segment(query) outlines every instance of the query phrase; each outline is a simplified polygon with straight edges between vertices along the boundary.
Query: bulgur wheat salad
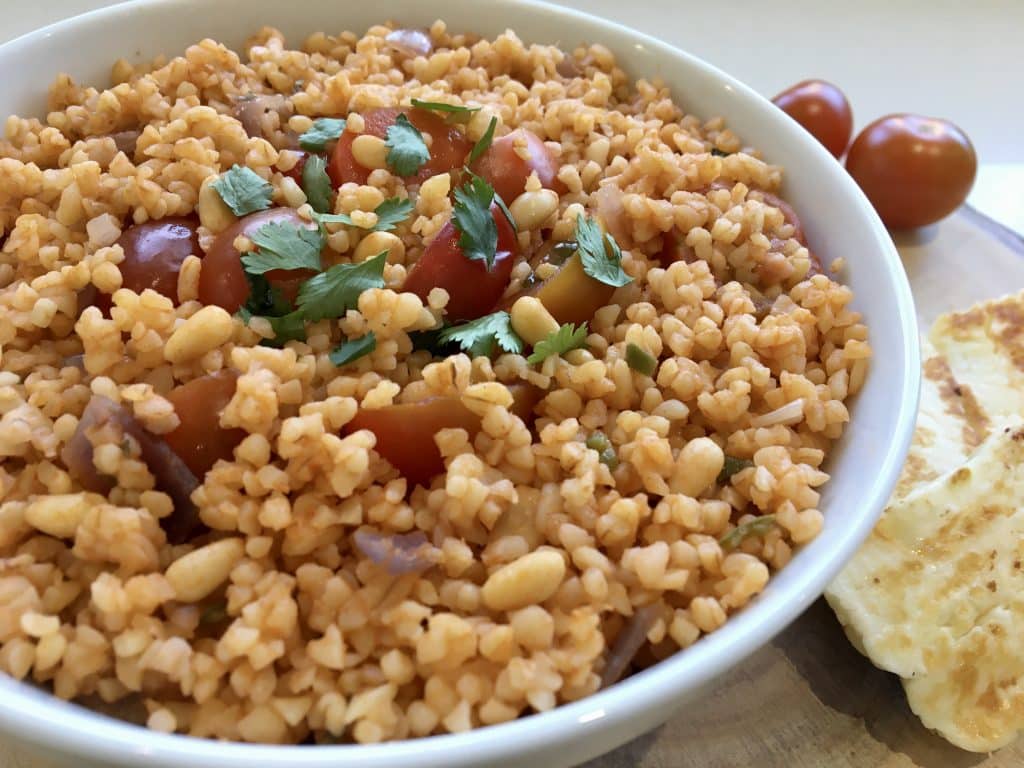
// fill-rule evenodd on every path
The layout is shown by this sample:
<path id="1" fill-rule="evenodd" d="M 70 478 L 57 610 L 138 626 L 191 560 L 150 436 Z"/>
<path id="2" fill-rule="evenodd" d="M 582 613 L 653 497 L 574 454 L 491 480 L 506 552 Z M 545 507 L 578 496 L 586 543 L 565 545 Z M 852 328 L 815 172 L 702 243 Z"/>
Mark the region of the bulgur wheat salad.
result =
<path id="1" fill-rule="evenodd" d="M 374 26 L 364 36 L 315 34 L 293 50 L 275 29 L 262 28 L 238 54 L 211 39 L 141 68 L 117 61 L 107 91 L 56 80 L 45 121 L 10 116 L 0 148 L 0 671 L 164 731 L 251 742 L 364 743 L 465 731 L 580 699 L 697 641 L 749 602 L 823 524 L 818 489 L 829 477 L 820 467 L 850 417 L 845 402 L 864 382 L 871 350 L 850 291 L 823 271 L 792 208 L 777 196 L 783 175 L 717 119 L 686 116 L 660 82 L 630 81 L 606 48 L 524 45 L 511 30 L 493 40 L 450 32 L 440 20 L 427 30 Z"/>

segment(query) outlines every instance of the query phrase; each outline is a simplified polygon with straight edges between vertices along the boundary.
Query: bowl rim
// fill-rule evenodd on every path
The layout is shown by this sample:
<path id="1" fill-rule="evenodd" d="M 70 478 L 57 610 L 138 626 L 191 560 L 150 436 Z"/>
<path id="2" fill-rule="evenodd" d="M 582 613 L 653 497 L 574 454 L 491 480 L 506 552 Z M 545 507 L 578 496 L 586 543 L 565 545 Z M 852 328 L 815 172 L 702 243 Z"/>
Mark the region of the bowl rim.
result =
<path id="1" fill-rule="evenodd" d="M 898 415 L 871 488 L 865 490 L 864 508 L 873 510 L 845 528 L 835 557 L 804 562 L 802 586 L 753 603 L 730 619 L 723 629 L 703 637 L 694 645 L 606 689 L 539 714 L 465 732 L 370 745 L 278 746 L 216 741 L 177 734 L 163 734 L 101 714 L 0 674 L 0 728 L 35 746 L 117 764 L 134 757 L 154 767 L 216 764 L 220 768 L 251 768 L 252 764 L 272 768 L 332 768 L 345 760 L 359 760 L 358 765 L 372 768 L 400 764 L 452 766 L 498 762 L 509 757 L 509 744 L 521 753 L 537 752 L 572 733 L 607 731 L 635 717 L 638 700 L 647 708 L 672 712 L 680 691 L 699 690 L 757 650 L 799 616 L 821 593 L 873 528 L 897 480 L 911 440 L 916 419 L 921 374 L 917 322 L 909 283 L 891 238 L 859 188 L 847 176 L 846 181 L 872 223 L 875 244 L 886 256 L 886 278 L 897 298 L 900 329 L 904 339 Z M 558 26 L 581 22 L 603 28 L 613 35 L 627 35 L 662 59 L 680 61 L 715 78 L 744 98 L 768 107 L 771 103 L 751 88 L 693 54 L 614 21 L 542 0 L 489 0 L 492 12 L 545 14 Z M 191 2 L 187 0 L 131 0 L 80 14 L 29 32 L 0 45 L 0 52 L 45 45 L 51 35 L 82 25 L 99 26 L 113 17 Z M 773 107 L 765 119 L 786 121 L 802 131 L 788 116 Z M 813 140 L 808 145 L 808 152 L 827 152 Z M 54 725 L 59 728 L 60 745 L 54 743 Z"/>

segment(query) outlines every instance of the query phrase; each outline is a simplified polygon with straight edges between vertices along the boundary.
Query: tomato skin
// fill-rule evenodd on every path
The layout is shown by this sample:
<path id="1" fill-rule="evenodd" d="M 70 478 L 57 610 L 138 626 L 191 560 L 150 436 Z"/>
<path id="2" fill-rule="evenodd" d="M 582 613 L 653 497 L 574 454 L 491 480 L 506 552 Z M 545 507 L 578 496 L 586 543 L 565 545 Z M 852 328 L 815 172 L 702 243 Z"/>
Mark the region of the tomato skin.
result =
<path id="1" fill-rule="evenodd" d="M 372 431 L 376 437 L 375 450 L 392 464 L 410 484 L 428 486 L 434 476 L 444 471 L 444 462 L 433 436 L 443 428 L 465 428 L 472 440 L 481 427 L 481 418 L 464 406 L 457 396 L 439 396 L 413 403 L 397 404 L 377 409 L 361 409 L 343 429 L 345 435 L 364 429 Z M 544 394 L 539 389 L 523 382 L 507 385 L 513 396 L 511 411 L 525 421 L 532 419 L 533 409 Z"/>
<path id="2" fill-rule="evenodd" d="M 450 294 L 446 312 L 450 320 L 473 320 L 491 312 L 510 283 L 512 270 L 518 250 L 518 241 L 510 223 L 497 206 L 492 204 L 491 213 L 497 225 L 498 245 L 494 266 L 489 271 L 483 261 L 467 259 L 458 243 L 460 236 L 452 221 L 447 222 L 410 271 L 406 279 L 404 290 L 415 294 L 425 301 L 433 287 L 443 288 Z"/>
<path id="3" fill-rule="evenodd" d="M 198 217 L 170 217 L 132 226 L 123 231 L 117 242 L 123 249 L 126 258 L 118 265 L 122 276 L 122 286 L 139 294 L 148 287 L 178 303 L 177 283 L 179 270 L 185 258 L 192 254 L 202 257 L 197 232 L 199 224 Z M 109 296 L 102 294 L 96 298 L 98 304 L 105 303 L 104 309 L 110 305 Z"/>
<path id="4" fill-rule="evenodd" d="M 850 104 L 841 90 L 834 85 L 822 80 L 804 80 L 779 94 L 771 101 L 796 120 L 837 158 L 841 157 L 849 143 L 853 127 L 853 118 Z"/>
<path id="5" fill-rule="evenodd" d="M 219 423 L 220 415 L 235 393 L 238 374 L 231 370 L 224 370 L 192 380 L 175 388 L 166 397 L 172 404 L 180 420 L 179 426 L 162 437 L 199 479 L 220 459 L 230 460 L 233 456 L 233 450 L 247 434 L 243 429 L 223 429 Z"/>
<path id="6" fill-rule="evenodd" d="M 973 185 L 977 167 L 976 153 L 966 134 L 955 125 L 945 120 L 910 114 L 896 114 L 880 118 L 866 127 L 856 138 L 846 159 L 846 168 L 864 192 L 887 226 L 896 229 L 920 227 L 933 223 L 945 217 L 965 201 Z"/>
<path id="7" fill-rule="evenodd" d="M 294 150 L 298 155 L 298 159 L 293 167 L 287 171 L 282 171 L 283 175 L 295 181 L 301 189 L 303 181 L 302 176 L 305 165 L 311 154 L 302 150 Z"/>
<path id="8" fill-rule="evenodd" d="M 250 287 L 240 260 L 240 255 L 232 243 L 240 235 L 248 236 L 267 223 L 280 222 L 308 225 L 306 221 L 300 218 L 295 210 L 290 208 L 273 208 L 243 217 L 218 235 L 209 249 L 203 261 L 198 288 L 198 298 L 204 304 L 217 305 L 232 313 L 238 310 L 249 297 Z M 303 281 L 314 273 L 307 270 L 273 270 L 265 274 L 270 283 L 280 288 L 287 298 L 292 299 Z"/>
<path id="9" fill-rule="evenodd" d="M 455 126 L 447 124 L 443 118 L 432 112 L 414 108 L 398 108 L 380 108 L 369 111 L 363 115 L 364 125 L 363 134 L 385 139 L 388 128 L 394 125 L 399 114 L 405 114 L 411 122 L 420 132 L 431 136 L 430 159 L 412 176 L 405 179 L 420 183 L 433 176 L 460 168 L 471 148 L 471 144 L 463 132 Z M 357 135 L 346 131 L 337 140 L 328 165 L 328 173 L 336 189 L 346 182 L 365 184 L 371 171 L 356 162 L 352 154 L 352 144 Z"/>
<path id="10" fill-rule="evenodd" d="M 526 183 L 531 172 L 535 171 L 542 186 L 560 193 L 564 191 L 564 185 L 557 179 L 558 165 L 549 150 L 537 135 L 525 129 L 519 129 L 493 141 L 492 145 L 474 162 L 472 171 L 487 180 L 506 203 L 510 203 L 525 190 Z M 524 137 L 530 160 L 524 159 L 516 151 L 516 141 Z"/>

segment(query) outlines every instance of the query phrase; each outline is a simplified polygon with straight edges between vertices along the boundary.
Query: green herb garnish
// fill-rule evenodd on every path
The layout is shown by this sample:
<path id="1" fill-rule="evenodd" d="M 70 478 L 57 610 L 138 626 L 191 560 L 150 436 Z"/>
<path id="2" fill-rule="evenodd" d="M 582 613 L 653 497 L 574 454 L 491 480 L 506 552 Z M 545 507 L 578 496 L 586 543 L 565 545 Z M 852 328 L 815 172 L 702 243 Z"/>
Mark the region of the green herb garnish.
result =
<path id="1" fill-rule="evenodd" d="M 634 279 L 623 271 L 621 264 L 621 250 L 611 235 L 603 232 L 596 221 L 579 215 L 576 222 L 576 239 L 585 273 L 598 281 L 614 287 L 619 287 L 629 284 Z"/>
<path id="2" fill-rule="evenodd" d="M 274 335 L 269 339 L 262 339 L 260 345 L 279 348 L 284 346 L 288 341 L 297 340 L 305 340 L 305 319 L 301 310 L 294 311 L 278 316 L 259 314 L 255 314 L 247 307 L 241 307 L 237 314 L 247 326 L 253 318 L 260 317 L 268 322 Z"/>
<path id="3" fill-rule="evenodd" d="M 721 537 L 718 542 L 724 550 L 736 549 L 743 541 L 752 536 L 763 536 L 775 526 L 775 515 L 770 514 L 760 516 L 738 526 Z"/>
<path id="4" fill-rule="evenodd" d="M 646 376 L 652 376 L 657 366 L 657 359 L 639 346 L 633 343 L 628 343 L 626 349 L 626 354 L 625 358 L 628 365 L 631 369 Z"/>
<path id="5" fill-rule="evenodd" d="M 744 459 L 726 455 L 722 469 L 716 479 L 716 481 L 719 485 L 723 485 L 728 482 L 736 474 L 755 465 L 750 459 Z"/>
<path id="6" fill-rule="evenodd" d="M 398 176 L 407 177 L 414 175 L 430 158 L 430 153 L 421 133 L 409 120 L 405 114 L 399 114 L 394 124 L 387 129 L 385 143 L 387 150 L 386 163 Z"/>
<path id="7" fill-rule="evenodd" d="M 200 616 L 200 623 L 205 625 L 214 624 L 219 624 L 228 618 L 226 601 L 217 601 L 206 606 L 203 610 Z"/>
<path id="8" fill-rule="evenodd" d="M 466 162 L 467 167 L 472 165 L 491 145 L 497 124 L 497 117 L 492 117 L 485 132 L 473 147 Z"/>
<path id="9" fill-rule="evenodd" d="M 428 351 L 433 356 L 444 357 L 458 352 L 460 348 L 458 344 L 450 341 L 442 341 L 441 337 L 450 327 L 443 325 L 437 328 L 426 330 L 409 332 L 408 335 L 414 351 Z"/>
<path id="10" fill-rule="evenodd" d="M 599 461 L 607 466 L 610 470 L 614 470 L 618 465 L 618 457 L 613 445 L 603 432 L 596 431 L 587 438 L 585 443 L 587 448 L 596 451 L 599 456 Z"/>
<path id="11" fill-rule="evenodd" d="M 540 363 L 552 355 L 563 355 L 572 350 L 584 347 L 587 334 L 587 324 L 582 324 L 578 327 L 574 327 L 572 323 L 566 323 L 535 345 L 532 354 L 526 359 L 529 364 Z"/>
<path id="12" fill-rule="evenodd" d="M 383 271 L 388 252 L 384 251 L 358 264 L 339 264 L 309 279 L 300 287 L 296 303 L 308 321 L 314 322 L 327 318 L 335 318 L 343 316 L 346 311 L 357 306 L 359 296 L 364 290 L 384 287 Z"/>
<path id="13" fill-rule="evenodd" d="M 344 131 L 346 126 L 346 120 L 341 118 L 319 118 L 313 122 L 311 128 L 302 134 L 298 140 L 301 148 L 311 152 L 320 152 L 324 150 L 329 142 L 338 139 Z"/>
<path id="14" fill-rule="evenodd" d="M 522 353 L 524 346 L 522 339 L 512 329 L 508 312 L 499 311 L 464 324 L 450 327 L 441 331 L 437 339 L 441 344 L 455 343 L 472 356 L 491 356 L 497 346 L 507 352 L 518 354 Z"/>
<path id="15" fill-rule="evenodd" d="M 318 213 L 325 213 L 331 210 L 331 200 L 333 192 L 332 184 L 326 170 L 326 162 L 324 158 L 318 155 L 312 155 L 307 158 L 302 171 L 302 188 L 311 207 Z"/>
<path id="16" fill-rule="evenodd" d="M 372 352 L 376 349 L 376 338 L 374 333 L 371 331 L 358 339 L 347 340 L 329 354 L 329 358 L 334 365 L 341 367 Z"/>
<path id="17" fill-rule="evenodd" d="M 212 185 L 233 214 L 238 217 L 267 209 L 270 205 L 273 193 L 273 186 L 249 168 L 236 165 L 220 176 Z"/>
<path id="18" fill-rule="evenodd" d="M 713 156 L 722 157 L 727 157 L 733 153 L 723 151 L 713 146 L 710 150 L 710 154 Z"/>
<path id="19" fill-rule="evenodd" d="M 240 258 L 244 269 L 249 275 L 261 275 L 276 269 L 308 269 L 321 271 L 320 254 L 324 244 L 323 233 L 318 229 L 311 230 L 299 225 L 282 222 L 271 222 L 256 230 L 249 236 L 258 249 L 244 254 Z"/>
<path id="20" fill-rule="evenodd" d="M 488 182 L 481 177 L 473 175 L 467 183 L 455 190 L 455 204 L 452 218 L 455 228 L 460 232 L 459 245 L 467 259 L 483 261 L 488 271 L 494 267 L 497 250 L 498 239 L 497 226 L 489 209 L 495 197 L 494 190 Z"/>
<path id="21" fill-rule="evenodd" d="M 417 99 L 412 99 L 411 102 L 414 107 L 426 110 L 451 114 L 461 116 L 466 116 L 479 111 L 482 107 L 469 107 L 438 102 L 425 101 Z"/>
<path id="22" fill-rule="evenodd" d="M 399 223 L 405 220 L 414 208 L 412 201 L 407 198 L 394 197 L 384 201 L 373 211 L 377 216 L 377 222 L 369 231 L 393 231 Z M 315 216 L 316 220 L 321 223 L 339 223 L 351 226 L 359 226 L 354 222 L 349 214 L 340 213 L 336 214 L 323 214 Z"/>

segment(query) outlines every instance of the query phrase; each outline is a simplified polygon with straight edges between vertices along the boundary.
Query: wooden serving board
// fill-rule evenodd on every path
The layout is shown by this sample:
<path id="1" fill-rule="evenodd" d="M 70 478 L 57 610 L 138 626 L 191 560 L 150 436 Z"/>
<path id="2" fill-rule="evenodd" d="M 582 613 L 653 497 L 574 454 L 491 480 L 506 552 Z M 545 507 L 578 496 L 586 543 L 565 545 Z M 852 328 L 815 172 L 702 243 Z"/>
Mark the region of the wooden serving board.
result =
<path id="1" fill-rule="evenodd" d="M 783 633 L 726 676 L 706 698 L 689 707 L 663 727 L 587 764 L 586 768 L 870 768 L 1018 768 L 1024 764 L 1024 739 L 991 755 L 963 752 L 924 727 L 909 709 L 898 677 L 880 670 L 853 649 L 825 601 L 821 598 Z M 913 289 L 922 333 L 943 313 L 1024 288 L 1024 237 L 965 207 L 939 225 L 895 237 Z"/>
<path id="2" fill-rule="evenodd" d="M 1024 740 L 989 756 L 960 751 L 923 727 L 909 709 L 899 679 L 877 669 L 853 649 L 824 600 L 819 600 L 783 633 L 727 675 L 707 695 L 660 728 L 586 765 L 585 768 L 912 768 L 1015 768 L 1024 765 Z M 939 314 L 1024 288 L 1024 238 L 966 207 L 952 217 L 920 232 L 896 237 L 914 291 L 923 332 Z M 0 742 L 0 768 L 54 768 L 51 763 L 42 762 Z"/>

